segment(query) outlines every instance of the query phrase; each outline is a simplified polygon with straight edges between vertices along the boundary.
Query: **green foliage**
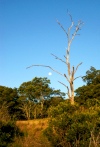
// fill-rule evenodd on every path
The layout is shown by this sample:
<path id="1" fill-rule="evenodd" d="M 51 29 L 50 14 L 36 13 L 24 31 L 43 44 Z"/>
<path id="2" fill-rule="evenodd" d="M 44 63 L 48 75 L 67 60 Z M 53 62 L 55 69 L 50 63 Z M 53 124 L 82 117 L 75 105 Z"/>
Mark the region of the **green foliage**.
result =
<path id="1" fill-rule="evenodd" d="M 41 99 L 41 93 L 42 95 L 45 99 L 48 98 L 52 97 L 53 96 L 65 96 L 65 94 L 61 92 L 59 91 L 61 90 L 56 90 L 52 89 L 49 85 L 50 83 L 50 79 L 49 81 L 46 77 L 42 78 L 35 77 L 32 81 L 30 81 L 22 83 L 18 90 L 19 92 L 19 94 L 24 101 L 27 97 L 28 98 L 31 100 L 37 99 Z"/>
<path id="2" fill-rule="evenodd" d="M 5 100 L 5 103 L 6 101 L 9 106 L 10 107 L 12 107 L 13 104 L 15 99 L 17 98 L 17 90 L 15 89 L 9 88 L 4 86 L 0 86 L 0 104 L 3 104 Z"/>
<path id="3" fill-rule="evenodd" d="M 97 105 L 97 102 L 99 105 L 100 101 L 99 103 L 100 99 L 100 70 L 97 70 L 93 67 L 91 67 L 90 70 L 89 70 L 86 72 L 86 76 L 82 77 L 84 82 L 86 82 L 86 85 L 83 86 L 78 88 L 75 92 L 76 92 L 76 96 L 75 101 L 79 103 L 81 105 L 83 105 L 87 107 L 88 106 L 89 108 L 89 106 L 91 107 L 93 103 L 93 106 L 95 101 Z M 89 104 L 90 101 L 90 106 Z"/>
<path id="4" fill-rule="evenodd" d="M 46 78 L 40 78 L 42 77 L 38 78 L 36 77 L 31 81 L 30 81 L 22 83 L 18 90 L 19 92 L 20 98 L 19 96 L 20 108 L 21 109 L 25 118 L 28 119 L 37 118 L 41 113 L 42 115 L 43 107 L 42 109 L 42 104 L 44 104 L 44 98 L 50 97 L 51 94 L 53 90 L 51 90 L 53 89 L 49 87 L 50 82 L 51 81 Z M 41 107 L 41 110 L 40 108 L 38 103 L 40 103 Z"/>
<path id="5" fill-rule="evenodd" d="M 2 86 L 0 86 L 0 121 L 1 119 L 0 126 L 0 137 L 1 135 L 0 146 L 2 147 L 9 146 L 12 144 L 10 143 L 14 141 L 15 136 L 21 135 L 20 132 L 16 126 L 15 123 L 11 122 L 12 119 L 32 119 L 49 117 L 49 124 L 47 128 L 44 133 L 48 138 L 51 142 L 54 147 L 90 147 L 98 146 L 100 143 L 100 70 L 96 70 L 93 66 L 86 72 L 86 76 L 82 77 L 83 81 L 87 84 L 83 86 L 78 88 L 75 92 L 76 92 L 75 100 L 75 104 L 73 105 L 70 104 L 69 100 L 65 100 L 62 98 L 66 95 L 59 90 L 54 90 L 54 89 L 50 87 L 50 82 L 51 81 L 46 78 L 39 78 L 35 77 L 32 81 L 25 82 L 21 84 L 21 85 L 18 89 L 14 88 L 14 89 Z"/>
<path id="6" fill-rule="evenodd" d="M 14 89 L 3 86 L 0 86 L 0 119 L 2 116 L 2 120 L 3 118 L 8 119 L 8 116 L 13 119 L 15 119 L 16 116 L 16 119 L 19 113 L 21 114 L 21 112 L 18 107 L 18 92 L 16 88 L 14 88 Z"/>
<path id="7" fill-rule="evenodd" d="M 65 100 L 61 97 L 53 97 L 44 101 L 43 113 L 42 117 L 43 116 L 42 118 L 44 118 L 48 117 L 48 109 L 52 106 L 56 106 L 61 102 Z"/>
<path id="8" fill-rule="evenodd" d="M 56 105 L 59 103 L 59 99 L 65 96 L 66 95 L 59 90 L 56 90 L 50 87 L 50 79 L 49 81 L 46 77 L 42 78 L 35 77 L 32 81 L 25 82 L 21 84 L 21 85 L 18 89 L 14 88 L 14 89 L 3 86 L 0 86 L 0 119 L 3 120 L 3 119 L 6 120 L 10 119 L 17 120 L 26 119 L 41 118 L 46 117 L 48 116 L 47 111 L 47 110 L 50 106 L 50 104 L 53 105 L 53 104 Z M 56 98 L 55 101 L 51 101 L 54 99 L 52 98 Z M 57 101 L 57 96 L 58 98 L 58 102 Z"/>
<path id="9" fill-rule="evenodd" d="M 82 78 L 84 82 L 86 82 L 87 85 L 94 84 L 98 85 L 96 84 L 100 83 L 100 70 L 96 70 L 95 68 L 91 66 L 90 70 L 86 71 L 86 76 L 83 76 Z"/>
<path id="10" fill-rule="evenodd" d="M 50 95 L 52 91 L 52 90 L 49 86 L 50 82 L 51 81 L 46 78 L 40 78 L 42 77 L 38 78 L 36 77 L 31 81 L 22 83 L 20 87 L 19 88 L 19 94 L 24 97 L 27 98 L 31 99 L 32 100 L 36 99 L 40 99 L 41 94 L 41 92 L 43 96 L 46 97 Z"/>
<path id="11" fill-rule="evenodd" d="M 22 83 L 18 90 L 19 94 L 19 100 L 20 106 L 19 104 L 21 111 L 22 109 L 23 115 L 26 119 L 38 118 L 39 116 L 40 118 L 47 117 L 47 111 L 48 107 L 45 105 L 49 102 L 48 101 L 50 102 L 50 99 L 54 97 L 60 97 L 60 98 L 66 94 L 63 93 L 59 91 L 61 90 L 56 90 L 52 89 L 49 85 L 50 83 L 50 79 L 49 81 L 46 77 L 44 78 L 40 78 L 36 77 L 31 81 Z M 45 102 L 46 101 L 48 102 Z"/>
<path id="12" fill-rule="evenodd" d="M 48 136 L 48 139 L 53 143 L 51 144 L 55 147 L 65 147 L 63 146 L 72 147 L 77 147 L 75 146 L 82 147 L 88 147 L 90 142 L 91 132 L 93 129 L 99 133 L 100 129 L 100 122 L 99 124 L 100 119 L 100 115 L 99 111 L 100 107 L 94 108 L 92 107 L 91 109 L 87 110 L 82 110 L 81 107 L 76 104 L 72 106 L 67 102 L 62 102 L 56 107 L 51 107 L 49 110 L 49 118 L 50 116 L 49 126 L 45 131 L 46 136 Z"/>
<path id="13" fill-rule="evenodd" d="M 0 120 L 3 121 L 7 121 L 11 119 L 10 115 L 8 111 L 7 103 L 5 102 L 1 104 L 0 105 Z"/>
<path id="14" fill-rule="evenodd" d="M 23 134 L 18 128 L 15 124 L 15 123 L 11 121 L 5 122 L 0 121 L 0 147 L 6 147 L 11 143 L 13 142 L 15 137 L 22 136 L 23 136 Z"/>
<path id="15" fill-rule="evenodd" d="M 0 102 L 3 98 L 3 100 L 7 100 L 9 103 L 15 96 L 16 98 L 16 95 L 15 90 L 14 90 L 11 88 L 6 87 L 4 86 L 0 86 Z"/>

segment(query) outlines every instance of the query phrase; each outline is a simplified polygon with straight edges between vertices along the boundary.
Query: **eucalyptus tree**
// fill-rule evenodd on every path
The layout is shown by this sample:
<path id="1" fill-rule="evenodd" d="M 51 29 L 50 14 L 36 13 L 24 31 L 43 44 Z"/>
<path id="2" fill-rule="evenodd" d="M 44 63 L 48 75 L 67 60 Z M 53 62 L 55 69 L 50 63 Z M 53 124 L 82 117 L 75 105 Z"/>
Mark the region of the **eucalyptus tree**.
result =
<path id="1" fill-rule="evenodd" d="M 44 105 L 44 101 L 51 98 L 52 97 L 59 96 L 63 97 L 64 95 L 65 94 L 59 91 L 61 90 L 56 90 L 50 87 L 50 80 L 45 77 L 44 78 L 40 77 L 36 77 L 30 81 L 22 83 L 19 88 L 18 90 L 19 92 L 19 99 L 21 103 L 20 109 L 21 108 L 23 110 L 24 114 L 28 120 L 29 119 L 31 118 L 31 113 L 32 115 L 34 110 L 34 116 L 36 119 L 38 109 L 40 110 L 40 115 L 42 116 Z"/>
<path id="2" fill-rule="evenodd" d="M 53 54 L 51 55 L 55 57 L 55 59 L 59 60 L 65 64 L 66 64 L 67 70 L 67 75 L 65 72 L 64 74 L 60 72 L 48 65 L 44 65 L 38 64 L 40 65 L 35 64 L 37 65 L 34 64 L 26 68 L 29 68 L 35 66 L 40 66 L 49 68 L 58 74 L 59 74 L 65 78 L 69 84 L 69 86 L 68 86 L 60 81 L 57 81 L 61 84 L 66 87 L 67 91 L 68 98 L 70 99 L 70 102 L 73 106 L 74 102 L 74 81 L 81 76 L 75 77 L 75 74 L 78 68 L 82 63 L 83 62 L 79 63 L 76 67 L 72 66 L 71 68 L 70 59 L 70 53 L 71 45 L 74 39 L 77 35 L 79 35 L 78 33 L 81 28 L 81 27 L 83 24 L 84 23 L 80 20 L 78 21 L 76 25 L 75 24 L 72 18 L 72 17 L 68 11 L 69 18 L 70 16 L 71 23 L 70 27 L 69 25 L 67 32 L 66 30 L 61 23 L 57 20 L 57 22 L 62 29 L 65 33 L 67 37 L 67 42 L 66 55 L 64 55 L 64 59 L 62 59 L 57 56 Z M 73 34 L 72 32 L 73 30 Z"/>
<path id="3" fill-rule="evenodd" d="M 82 86 L 75 90 L 76 96 L 76 101 L 80 103 L 81 105 L 85 105 L 88 104 L 88 106 L 98 105 L 96 104 L 100 105 L 100 70 L 95 69 L 94 67 L 90 67 L 90 68 L 87 72 L 86 70 L 86 75 L 82 77 L 83 80 L 86 84 Z"/>
<path id="4" fill-rule="evenodd" d="M 14 118 L 15 117 L 17 112 L 18 112 L 17 105 L 18 107 L 17 103 L 18 95 L 17 90 L 15 87 L 14 89 L 4 86 L 0 86 L 0 117 L 3 117 L 1 118 L 6 120 L 7 117 L 7 119 L 10 118 Z"/>

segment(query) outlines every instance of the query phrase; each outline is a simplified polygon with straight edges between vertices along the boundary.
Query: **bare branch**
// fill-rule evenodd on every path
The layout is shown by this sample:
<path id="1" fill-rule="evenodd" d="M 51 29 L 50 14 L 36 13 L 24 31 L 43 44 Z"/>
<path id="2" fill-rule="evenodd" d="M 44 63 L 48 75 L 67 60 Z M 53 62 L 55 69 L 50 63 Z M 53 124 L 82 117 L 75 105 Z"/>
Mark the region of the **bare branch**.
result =
<path id="1" fill-rule="evenodd" d="M 59 81 L 58 82 L 67 88 L 68 92 L 67 94 L 70 99 L 70 95 L 68 86 L 67 86 L 63 83 Z"/>
<path id="2" fill-rule="evenodd" d="M 66 75 L 65 73 L 64 76 L 67 80 L 69 82 L 70 84 L 70 82 L 67 76 Z"/>
<path id="3" fill-rule="evenodd" d="M 77 33 L 80 29 L 80 28 L 83 23 L 81 20 L 80 20 L 75 28 L 75 32 L 74 32 L 70 41 L 71 44 L 74 38 L 77 34 Z"/>
<path id="4" fill-rule="evenodd" d="M 74 78 L 74 65 L 72 68 L 72 81 Z"/>
<path id="5" fill-rule="evenodd" d="M 68 63 L 68 73 L 69 77 L 71 72 L 70 71 L 70 63 Z"/>
<path id="6" fill-rule="evenodd" d="M 68 16 L 69 14 L 71 21 L 72 23 L 73 21 L 72 16 L 67 9 Z"/>
<path id="7" fill-rule="evenodd" d="M 67 86 L 63 83 L 59 81 L 58 82 L 67 88 L 69 86 Z"/>
<path id="8" fill-rule="evenodd" d="M 67 36 L 68 38 L 68 34 L 64 28 L 58 20 L 57 21 L 57 22 L 60 26 Z"/>
<path id="9" fill-rule="evenodd" d="M 68 40 L 68 47 L 66 51 L 66 62 L 68 65 L 69 59 L 69 55 L 71 42 L 70 35 L 70 31 L 74 24 L 74 22 L 73 22 L 71 14 L 67 11 L 68 15 L 69 15 L 71 20 L 71 24 L 69 28 L 68 29 L 67 35 L 68 34 L 67 36 Z"/>
<path id="10" fill-rule="evenodd" d="M 67 60 L 66 56 L 64 54 L 64 58 Z M 66 64 L 67 64 L 67 63 L 66 62 Z"/>
<path id="11" fill-rule="evenodd" d="M 76 34 L 78 36 L 81 34 Z M 72 35 L 73 37 L 73 34 Z"/>
<path id="12" fill-rule="evenodd" d="M 71 43 L 70 36 L 70 31 L 74 24 L 74 22 L 71 15 L 67 9 L 67 12 L 71 20 L 71 24 L 69 28 L 68 29 L 68 34 L 67 32 L 68 36 L 68 47 L 69 45 L 70 46 Z M 70 47 L 69 47 L 68 48 L 68 52 L 70 49 Z"/>
<path id="13" fill-rule="evenodd" d="M 67 63 L 55 55 L 51 53 L 51 55 L 55 57 L 55 59 L 57 59 L 61 61 L 66 64 Z"/>
<path id="14" fill-rule="evenodd" d="M 30 68 L 34 66 L 40 66 L 49 68 L 55 72 L 59 74 L 64 77 L 64 75 L 56 70 L 49 66 L 43 65 L 32 65 L 26 68 L 26 69 Z"/>
<path id="15" fill-rule="evenodd" d="M 71 25 L 68 29 L 68 43 L 70 40 L 70 31 L 74 24 L 73 20 L 71 24 Z"/>
<path id="16" fill-rule="evenodd" d="M 70 100 L 70 96 L 69 87 L 67 86 L 68 93 L 67 94 Z"/>
<path id="17" fill-rule="evenodd" d="M 78 64 L 74 72 L 74 74 L 75 74 L 78 68 L 82 63 L 82 62 Z"/>
<path id="18" fill-rule="evenodd" d="M 75 78 L 74 77 L 74 81 L 78 78 L 82 77 L 83 76 L 79 76 Z"/>
<path id="19" fill-rule="evenodd" d="M 72 42 L 74 39 L 76 35 L 81 35 L 78 32 L 80 31 L 81 27 L 83 24 L 83 23 L 80 19 L 77 24 L 78 25 L 75 25 L 71 15 L 67 10 L 67 12 L 70 18 L 71 22 L 70 27 L 69 25 L 68 30 L 65 30 L 65 29 L 62 25 L 57 19 L 57 22 L 58 24 L 65 33 L 67 37 L 68 45 L 67 43 L 66 54 L 64 57 L 66 59 L 62 59 L 55 55 L 51 53 L 51 55 L 55 57 L 55 59 L 59 60 L 67 65 L 67 73 L 68 71 L 67 75 L 65 74 L 63 74 L 58 71 L 54 69 L 50 66 L 46 65 L 33 65 L 26 68 L 30 68 L 34 66 L 40 66 L 49 68 L 60 75 L 67 79 L 68 83 L 69 83 L 69 87 L 67 86 L 63 83 L 59 81 L 58 82 L 67 88 L 68 93 L 67 94 L 71 102 L 71 104 L 74 104 L 74 80 L 75 80 L 80 77 L 82 76 L 79 76 L 75 78 L 74 77 L 76 72 L 78 68 L 82 63 L 83 62 L 79 63 L 74 69 L 74 65 L 71 69 L 70 60 L 70 51 Z"/>
<path id="20" fill-rule="evenodd" d="M 70 27 L 67 29 L 70 30 L 74 24 L 74 22 L 72 18 L 72 16 L 69 12 L 68 10 L 67 12 L 70 18 L 72 23 Z"/>

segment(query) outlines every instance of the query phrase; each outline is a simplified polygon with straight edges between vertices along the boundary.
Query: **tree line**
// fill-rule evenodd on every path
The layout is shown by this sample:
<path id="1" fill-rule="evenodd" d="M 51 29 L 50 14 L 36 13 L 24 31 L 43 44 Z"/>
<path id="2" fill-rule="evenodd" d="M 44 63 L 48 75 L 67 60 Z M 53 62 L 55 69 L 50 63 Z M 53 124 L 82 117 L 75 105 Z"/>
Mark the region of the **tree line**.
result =
<path id="1" fill-rule="evenodd" d="M 36 77 L 31 80 L 32 81 L 24 82 L 18 87 L 20 88 L 11 88 L 4 86 L 0 86 L 0 137 L 0 146 L 3 147 L 11 146 L 11 144 L 14 140 L 14 138 L 25 135 L 19 129 L 16 125 L 16 121 L 19 120 L 26 120 L 44 118 L 48 117 L 48 110 L 51 105 L 54 106 L 58 105 L 58 104 L 65 99 L 63 99 L 65 95 L 65 94 L 59 90 L 55 90 L 55 89 L 50 87 L 50 80 L 45 77 L 44 78 L 38 77 Z"/>
<path id="2" fill-rule="evenodd" d="M 20 88 L 15 88 L 13 89 L 8 87 L 2 86 L 0 86 L 0 106 L 1 110 L 0 117 L 2 121 L 3 117 L 5 119 L 9 117 L 16 120 L 23 119 L 29 120 L 30 119 L 38 118 L 47 117 L 47 110 L 50 106 L 51 105 L 55 105 L 59 102 L 64 100 L 63 99 L 65 95 L 65 93 L 64 93 L 59 90 L 55 90 L 55 89 L 50 87 L 50 80 L 45 77 L 44 78 L 38 77 L 40 78 L 36 77 L 30 81 L 26 82 L 24 82 L 18 87 Z"/>
<path id="3" fill-rule="evenodd" d="M 9 127 L 13 129 L 17 127 L 12 123 L 10 122 L 14 122 L 17 120 L 24 120 L 44 118 L 49 118 L 49 123 L 48 127 L 45 131 L 44 133 L 48 138 L 52 144 L 52 146 L 62 147 L 66 146 L 71 147 L 77 146 L 78 147 L 86 147 L 91 146 L 89 147 L 95 146 L 100 144 L 100 70 L 98 70 L 93 67 L 91 67 L 82 78 L 85 83 L 86 84 L 82 86 L 75 90 L 75 101 L 74 105 L 71 105 L 70 100 L 66 97 L 65 93 L 50 87 L 50 80 L 45 77 L 44 78 L 38 77 L 33 78 L 31 81 L 25 82 L 20 85 L 19 88 L 11 88 L 3 86 L 0 86 L 0 120 L 1 126 L 0 131 L 1 135 L 3 133 L 2 129 Z M 4 138 L 7 138 L 7 129 L 4 129 L 6 133 L 2 135 L 4 142 L 8 141 Z M 9 137 L 12 137 L 13 133 L 9 135 L 12 135 Z M 10 133 L 8 130 L 8 134 Z"/>

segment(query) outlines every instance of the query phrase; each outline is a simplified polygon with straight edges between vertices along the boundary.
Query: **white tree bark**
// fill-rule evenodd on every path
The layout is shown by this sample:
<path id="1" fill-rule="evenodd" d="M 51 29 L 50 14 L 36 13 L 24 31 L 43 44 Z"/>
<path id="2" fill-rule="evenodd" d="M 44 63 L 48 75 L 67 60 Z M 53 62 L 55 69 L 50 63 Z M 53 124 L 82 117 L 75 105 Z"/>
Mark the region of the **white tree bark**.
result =
<path id="1" fill-rule="evenodd" d="M 63 74 L 58 71 L 54 69 L 50 66 L 44 65 L 36 65 L 34 64 L 26 68 L 30 68 L 34 66 L 40 66 L 49 68 L 55 72 L 59 74 L 65 78 L 66 78 L 67 82 L 68 80 L 69 86 L 69 87 L 63 83 L 59 81 L 58 82 L 63 85 L 67 88 L 67 93 L 69 100 L 70 98 L 70 102 L 73 106 L 74 102 L 74 80 L 75 80 L 81 76 L 77 77 L 75 77 L 75 74 L 78 68 L 82 63 L 82 62 L 78 64 L 76 68 L 73 66 L 71 71 L 70 58 L 70 51 L 72 42 L 77 34 L 78 35 L 79 35 L 78 32 L 83 24 L 83 22 L 82 21 L 78 21 L 77 25 L 74 25 L 74 23 L 72 17 L 69 13 L 68 11 L 68 15 L 69 15 L 71 20 L 71 24 L 69 28 L 68 27 L 68 31 L 67 32 L 58 20 L 57 22 L 65 33 L 67 37 L 67 39 L 68 43 L 67 41 L 66 55 L 64 56 L 65 60 L 62 59 L 53 54 L 50 54 L 56 58 L 54 59 L 57 59 L 66 64 L 67 66 L 67 75 L 65 74 Z M 71 31 L 74 26 L 75 29 L 73 33 L 72 35 L 71 32 Z"/>

